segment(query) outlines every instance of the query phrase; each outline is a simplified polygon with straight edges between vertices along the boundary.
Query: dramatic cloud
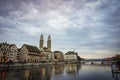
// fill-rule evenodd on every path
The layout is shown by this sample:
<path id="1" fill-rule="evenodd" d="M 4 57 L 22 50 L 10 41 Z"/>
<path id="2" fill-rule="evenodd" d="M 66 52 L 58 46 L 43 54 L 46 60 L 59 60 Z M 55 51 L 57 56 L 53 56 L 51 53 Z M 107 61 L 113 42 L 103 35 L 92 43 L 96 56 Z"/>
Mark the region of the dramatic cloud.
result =
<path id="1" fill-rule="evenodd" d="M 52 50 L 60 50 L 64 52 L 64 53 L 68 51 L 69 50 L 74 50 L 78 52 L 81 57 L 90 58 L 98 58 L 112 56 L 120 53 L 120 4 L 120 0 L 19 0 L 0 0 L 0 41 L 7 41 L 10 43 L 14 43 L 19 47 L 21 47 L 24 43 L 33 45 L 38 46 L 39 44 L 39 39 L 41 34 L 43 34 L 46 41 L 47 41 L 47 36 L 50 34 L 52 38 Z"/>

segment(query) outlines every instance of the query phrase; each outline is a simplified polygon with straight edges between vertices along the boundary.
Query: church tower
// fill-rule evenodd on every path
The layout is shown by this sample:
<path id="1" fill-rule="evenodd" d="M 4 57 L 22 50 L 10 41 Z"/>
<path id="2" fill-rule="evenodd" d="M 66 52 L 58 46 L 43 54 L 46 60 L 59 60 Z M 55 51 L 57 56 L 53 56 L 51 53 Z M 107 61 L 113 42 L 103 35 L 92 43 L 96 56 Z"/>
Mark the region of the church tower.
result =
<path id="1" fill-rule="evenodd" d="M 43 51 L 43 47 L 44 43 L 43 34 L 41 34 L 40 38 L 39 47 L 40 51 Z"/>
<path id="2" fill-rule="evenodd" d="M 51 51 L 51 36 L 49 34 L 47 42 L 47 47 L 48 51 Z"/>

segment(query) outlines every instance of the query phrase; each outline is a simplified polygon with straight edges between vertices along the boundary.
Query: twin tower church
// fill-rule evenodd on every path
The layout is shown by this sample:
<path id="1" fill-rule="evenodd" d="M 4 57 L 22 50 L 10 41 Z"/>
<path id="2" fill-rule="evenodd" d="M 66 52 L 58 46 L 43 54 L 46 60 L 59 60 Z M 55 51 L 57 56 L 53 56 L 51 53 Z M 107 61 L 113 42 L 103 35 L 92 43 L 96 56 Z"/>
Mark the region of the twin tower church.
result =
<path id="1" fill-rule="evenodd" d="M 51 36 L 49 34 L 47 42 L 47 47 L 44 47 L 44 39 L 43 34 L 41 34 L 39 43 L 39 47 L 40 51 L 51 51 Z"/>

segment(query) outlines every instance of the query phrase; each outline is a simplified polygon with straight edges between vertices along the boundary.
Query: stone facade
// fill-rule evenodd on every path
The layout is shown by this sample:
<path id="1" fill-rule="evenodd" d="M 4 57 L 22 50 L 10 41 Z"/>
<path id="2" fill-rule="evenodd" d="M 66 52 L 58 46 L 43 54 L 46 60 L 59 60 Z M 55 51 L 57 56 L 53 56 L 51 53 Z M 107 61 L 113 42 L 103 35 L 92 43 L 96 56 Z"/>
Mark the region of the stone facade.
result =
<path id="1" fill-rule="evenodd" d="M 51 51 L 51 36 L 49 34 L 47 42 L 47 51 Z"/>
<path id="2" fill-rule="evenodd" d="M 41 61 L 54 61 L 54 53 L 50 51 L 44 51 L 40 53 L 45 56 L 41 57 Z"/>
<path id="3" fill-rule="evenodd" d="M 51 36 L 49 34 L 47 42 L 47 47 L 44 47 L 44 39 L 42 34 L 40 37 L 39 47 L 40 51 L 51 51 Z"/>
<path id="4" fill-rule="evenodd" d="M 43 48 L 44 42 L 43 33 L 40 37 L 39 46 L 40 51 L 41 51 L 45 50 Z"/>
<path id="5" fill-rule="evenodd" d="M 41 54 L 40 57 L 40 62 L 46 62 L 47 60 L 46 54 L 43 52 L 39 53 Z"/>
<path id="6" fill-rule="evenodd" d="M 40 51 L 37 47 L 25 44 L 21 47 L 20 52 L 20 61 L 23 62 L 32 62 L 33 63 L 41 61 L 40 60 Z"/>
<path id="7" fill-rule="evenodd" d="M 54 59 L 54 54 L 51 50 L 51 36 L 49 34 L 47 42 L 47 47 L 44 47 L 44 39 L 42 34 L 40 37 L 40 43 L 39 41 L 40 45 L 39 43 L 39 49 L 41 52 L 40 62 L 41 61 L 53 61 Z"/>
<path id="8" fill-rule="evenodd" d="M 9 59 L 8 57 L 9 61 L 10 61 L 10 60 L 14 62 L 18 62 L 17 59 L 17 46 L 14 44 L 10 44 L 9 49 L 10 47 L 10 53 L 8 55 Z"/>

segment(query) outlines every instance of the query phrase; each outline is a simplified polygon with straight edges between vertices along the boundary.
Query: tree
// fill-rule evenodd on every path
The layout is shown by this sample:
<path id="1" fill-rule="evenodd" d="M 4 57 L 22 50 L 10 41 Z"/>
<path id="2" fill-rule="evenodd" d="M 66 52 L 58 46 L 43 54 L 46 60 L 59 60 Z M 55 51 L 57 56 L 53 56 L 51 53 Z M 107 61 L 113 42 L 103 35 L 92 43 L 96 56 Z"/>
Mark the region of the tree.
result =
<path id="1" fill-rule="evenodd" d="M 79 56 L 77 56 L 78 60 L 81 61 L 83 59 Z"/>
<path id="2" fill-rule="evenodd" d="M 6 63 L 8 59 L 7 55 L 8 55 L 10 51 L 9 46 L 10 45 L 6 42 L 4 42 L 0 45 L 2 45 L 0 51 L 1 49 L 1 51 L 3 55 L 3 57 L 2 58 L 4 63 Z"/>
<path id="3" fill-rule="evenodd" d="M 113 58 L 113 60 L 118 61 L 120 61 L 120 54 L 116 54 Z"/>

